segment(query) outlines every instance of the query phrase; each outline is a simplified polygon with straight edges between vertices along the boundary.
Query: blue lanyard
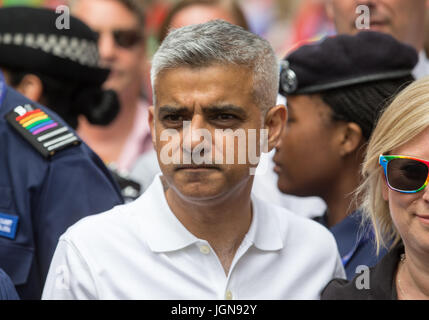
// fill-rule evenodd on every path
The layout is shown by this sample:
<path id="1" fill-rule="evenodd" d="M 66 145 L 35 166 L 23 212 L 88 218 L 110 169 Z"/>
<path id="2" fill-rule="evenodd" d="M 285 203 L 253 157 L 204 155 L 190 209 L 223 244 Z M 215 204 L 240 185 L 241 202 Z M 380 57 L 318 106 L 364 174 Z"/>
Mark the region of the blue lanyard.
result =
<path id="1" fill-rule="evenodd" d="M 2 104 L 6 91 L 6 87 L 3 75 L 2 74 L 0 70 L 0 107 L 1 109 Z"/>

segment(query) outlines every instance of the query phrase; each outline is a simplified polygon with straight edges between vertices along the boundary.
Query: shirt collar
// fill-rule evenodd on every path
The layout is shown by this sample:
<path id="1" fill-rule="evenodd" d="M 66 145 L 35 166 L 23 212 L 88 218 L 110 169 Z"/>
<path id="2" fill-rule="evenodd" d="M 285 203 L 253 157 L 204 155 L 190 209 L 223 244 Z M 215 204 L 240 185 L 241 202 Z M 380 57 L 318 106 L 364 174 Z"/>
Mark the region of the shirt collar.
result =
<path id="1" fill-rule="evenodd" d="M 414 68 L 412 73 L 415 78 L 418 79 L 419 79 L 427 75 L 429 75 L 429 63 L 424 49 L 419 52 L 419 57 L 418 62 Z"/>
<path id="2" fill-rule="evenodd" d="M 248 232 L 245 237 L 246 240 L 252 242 L 255 246 L 257 248 L 264 251 L 275 251 L 283 248 L 283 240 L 281 236 L 279 228 L 280 223 L 274 213 L 268 211 L 269 209 L 264 202 L 252 194 L 252 200 L 253 216 L 251 225 Z M 287 227 L 286 225 L 281 227 Z"/>
<path id="3" fill-rule="evenodd" d="M 184 248 L 200 240 L 189 232 L 177 218 L 171 210 L 166 200 L 163 185 L 161 179 L 162 174 L 160 172 L 154 179 L 152 183 L 145 193 L 139 198 L 135 202 L 138 207 L 142 211 L 143 217 L 142 226 L 145 238 L 151 250 L 155 252 L 165 252 L 179 250 Z"/>
<path id="4" fill-rule="evenodd" d="M 179 250 L 197 242 L 204 242 L 205 240 L 199 239 L 186 229 L 171 210 L 166 200 L 163 185 L 161 179 L 162 174 L 160 173 L 155 178 L 151 185 L 144 194 L 132 204 L 143 214 L 142 225 L 142 231 L 150 249 L 155 252 L 167 252 Z M 263 203 L 252 195 L 253 215 L 251 225 L 243 241 L 253 244 L 260 250 L 269 251 L 279 250 L 283 248 L 283 243 L 279 228 L 279 223 L 275 215 L 263 209 Z"/>

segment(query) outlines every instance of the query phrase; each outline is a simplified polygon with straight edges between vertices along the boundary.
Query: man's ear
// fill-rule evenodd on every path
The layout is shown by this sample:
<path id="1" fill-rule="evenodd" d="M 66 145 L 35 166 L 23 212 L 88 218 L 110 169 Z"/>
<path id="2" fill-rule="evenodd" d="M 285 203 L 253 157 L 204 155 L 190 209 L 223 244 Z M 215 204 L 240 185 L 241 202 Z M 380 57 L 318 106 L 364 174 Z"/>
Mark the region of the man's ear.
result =
<path id="1" fill-rule="evenodd" d="M 31 100 L 35 101 L 36 102 L 40 102 L 41 99 L 43 94 L 43 84 L 41 80 L 38 76 L 31 74 L 26 74 L 22 79 L 21 81 L 15 89 L 22 94 Z"/>
<path id="2" fill-rule="evenodd" d="M 268 151 L 270 151 L 277 145 L 280 140 L 280 138 L 286 124 L 287 114 L 287 108 L 283 105 L 278 105 L 268 110 L 268 111 L 265 117 L 265 129 L 268 129 Z"/>
<path id="3" fill-rule="evenodd" d="M 339 153 L 340 151 L 340 156 L 345 156 L 354 152 L 361 146 L 364 140 L 360 126 L 353 122 L 349 122 L 344 125 L 341 129 L 341 138 Z"/>
<path id="4" fill-rule="evenodd" d="M 148 121 L 151 133 L 152 142 L 155 147 L 156 143 L 156 135 L 154 123 L 154 106 L 150 106 L 148 109 L 149 113 L 148 114 Z"/>

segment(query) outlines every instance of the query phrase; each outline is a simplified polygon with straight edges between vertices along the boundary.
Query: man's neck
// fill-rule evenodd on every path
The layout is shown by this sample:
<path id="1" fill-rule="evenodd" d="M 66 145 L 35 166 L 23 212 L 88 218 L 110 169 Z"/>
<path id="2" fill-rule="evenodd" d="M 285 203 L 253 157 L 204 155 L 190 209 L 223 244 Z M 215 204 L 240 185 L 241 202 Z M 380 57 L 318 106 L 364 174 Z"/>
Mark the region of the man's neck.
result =
<path id="1" fill-rule="evenodd" d="M 237 250 L 250 227 L 252 219 L 251 189 L 253 181 L 253 177 L 248 181 L 244 181 L 243 185 L 236 188 L 234 193 L 224 195 L 212 201 L 201 201 L 201 203 L 194 201 L 188 201 L 176 193 L 176 191 L 172 188 L 167 189 L 166 194 L 167 201 L 172 211 L 178 219 L 192 234 L 201 239 L 208 241 L 222 263 L 225 272 L 227 275 L 233 259 Z"/>

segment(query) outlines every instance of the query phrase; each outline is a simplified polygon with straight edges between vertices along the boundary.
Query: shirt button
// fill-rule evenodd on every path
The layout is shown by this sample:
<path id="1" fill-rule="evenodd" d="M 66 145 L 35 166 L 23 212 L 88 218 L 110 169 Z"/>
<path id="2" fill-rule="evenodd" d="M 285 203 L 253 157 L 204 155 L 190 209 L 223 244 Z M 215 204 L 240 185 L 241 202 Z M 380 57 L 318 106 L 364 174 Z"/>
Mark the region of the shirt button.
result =
<path id="1" fill-rule="evenodd" d="M 232 292 L 229 290 L 228 290 L 225 295 L 225 299 L 228 300 L 232 300 L 233 298 Z"/>
<path id="2" fill-rule="evenodd" d="M 200 252 L 207 255 L 208 254 L 210 253 L 210 248 L 208 246 L 204 245 L 200 247 Z"/>

